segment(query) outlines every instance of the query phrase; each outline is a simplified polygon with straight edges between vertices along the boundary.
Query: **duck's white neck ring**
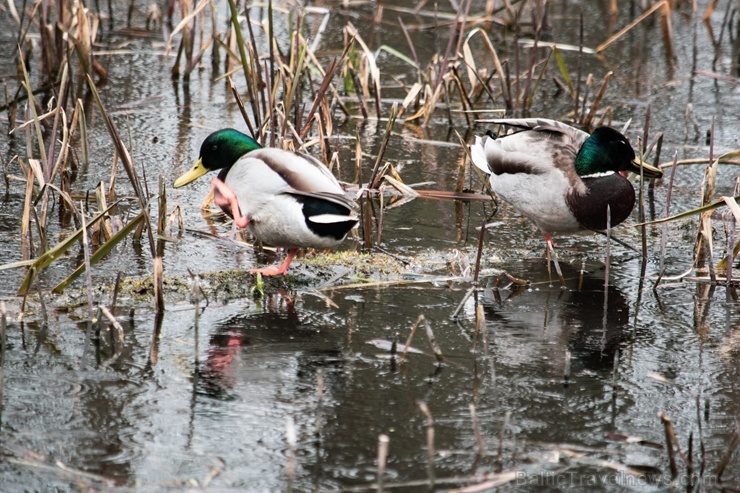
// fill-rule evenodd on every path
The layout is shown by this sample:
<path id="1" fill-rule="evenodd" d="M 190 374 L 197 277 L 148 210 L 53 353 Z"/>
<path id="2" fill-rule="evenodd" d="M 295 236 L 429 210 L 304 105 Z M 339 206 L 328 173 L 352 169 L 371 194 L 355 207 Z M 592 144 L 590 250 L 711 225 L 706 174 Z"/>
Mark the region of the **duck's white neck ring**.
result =
<path id="1" fill-rule="evenodd" d="M 584 175 L 580 177 L 581 179 L 592 178 L 597 178 L 609 176 L 613 175 L 617 172 L 610 170 L 608 171 L 592 173 L 587 175 Z"/>

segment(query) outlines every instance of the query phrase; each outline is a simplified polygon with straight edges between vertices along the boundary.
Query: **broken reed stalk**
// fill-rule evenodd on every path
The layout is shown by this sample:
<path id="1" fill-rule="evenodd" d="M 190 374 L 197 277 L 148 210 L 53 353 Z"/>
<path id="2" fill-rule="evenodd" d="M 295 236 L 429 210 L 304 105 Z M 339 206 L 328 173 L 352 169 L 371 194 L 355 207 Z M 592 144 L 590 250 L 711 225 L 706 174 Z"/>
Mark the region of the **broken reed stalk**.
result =
<path id="1" fill-rule="evenodd" d="M 584 39 L 584 24 L 583 9 L 582 5 L 579 9 L 579 46 L 577 62 L 577 72 L 575 88 L 574 107 L 574 122 L 579 122 L 579 105 L 580 89 L 582 74 Z"/>
<path id="2" fill-rule="evenodd" d="M 150 371 L 157 364 L 159 352 L 159 341 L 161 333 L 162 322 L 164 317 L 164 311 L 156 311 L 155 313 L 154 328 L 152 334 L 146 368 L 147 367 Z"/>
<path id="3" fill-rule="evenodd" d="M 297 436 L 294 420 L 290 415 L 286 419 L 286 441 L 288 445 L 286 470 L 287 482 L 287 491 L 292 491 L 296 473 L 296 458 Z"/>
<path id="4" fill-rule="evenodd" d="M 508 427 L 511 416 L 511 411 L 507 411 L 504 417 L 504 421 L 499 432 L 499 444 L 497 454 L 497 462 L 502 464 L 503 460 L 503 452 L 504 436 L 505 432 Z"/>
<path id="5" fill-rule="evenodd" d="M 735 214 L 729 213 L 729 226 L 727 226 L 727 242 L 725 262 L 725 277 L 727 286 L 731 286 L 733 278 L 733 263 L 736 255 L 736 251 L 740 244 L 735 245 L 736 231 L 738 220 Z M 734 195 L 738 195 L 740 192 L 740 177 L 737 177 L 734 191 Z M 728 295 L 730 294 L 728 289 Z"/>
<path id="6" fill-rule="evenodd" d="M 88 236 L 87 231 L 87 226 L 85 222 L 84 209 L 85 211 L 84 203 L 80 202 L 80 217 L 82 225 L 82 242 L 85 268 L 86 272 L 86 286 L 88 305 L 88 331 L 92 326 L 89 324 L 96 323 L 94 319 L 94 303 L 92 291 L 93 287 L 90 266 L 90 253 Z"/>
<path id="7" fill-rule="evenodd" d="M 610 269 L 611 240 L 611 234 L 610 219 L 611 217 L 610 206 L 611 205 L 607 204 L 606 225 L 606 255 L 605 262 L 604 283 L 604 287 L 605 295 L 608 290 Z"/>
<path id="8" fill-rule="evenodd" d="M 0 300 L 0 371 L 2 371 L 2 367 L 4 367 L 5 356 L 6 342 L 7 314 L 7 310 L 6 305 L 4 300 Z M 0 384 L 0 392 L 2 392 L 2 387 Z"/>
<path id="9" fill-rule="evenodd" d="M 613 367 L 612 374 L 612 379 L 611 384 L 613 392 L 616 392 L 618 383 L 619 358 L 619 353 L 617 350 L 614 355 Z"/>
<path id="10" fill-rule="evenodd" d="M 323 370 L 322 368 L 318 368 L 316 374 L 316 398 L 317 402 L 316 407 L 316 418 L 314 435 L 317 448 L 320 444 L 322 431 L 323 406 L 325 386 Z"/>
<path id="11" fill-rule="evenodd" d="M 740 431 L 736 422 L 735 430 L 731 438 L 727 448 L 725 452 L 722 456 L 719 462 L 714 471 L 714 474 L 719 482 L 735 450 L 740 443 Z"/>
<path id="12" fill-rule="evenodd" d="M 481 431 L 480 422 L 477 415 L 476 408 L 475 404 L 469 403 L 469 408 L 471 416 L 472 426 L 478 449 L 477 453 L 479 457 L 484 457 L 486 454 L 486 450 Z"/>
<path id="13" fill-rule="evenodd" d="M 387 458 L 389 446 L 389 437 L 383 433 L 378 436 L 378 446 L 377 459 L 378 463 L 377 468 L 377 489 L 378 493 L 382 493 L 384 486 L 384 478 L 387 461 Z"/>
<path id="14" fill-rule="evenodd" d="M 249 66 L 249 60 L 246 51 L 246 47 L 239 22 L 238 12 L 235 0 L 228 0 L 230 9 L 231 21 L 234 34 L 239 52 L 241 64 L 247 86 L 249 98 L 252 105 L 253 115 L 256 120 L 256 125 L 259 129 L 261 125 L 259 117 L 260 112 L 256 100 L 256 94 L 255 89 L 252 83 L 253 81 L 252 73 Z M 272 0 L 269 3 L 269 11 L 272 12 Z"/>
<path id="15" fill-rule="evenodd" d="M 437 342 L 435 337 L 431 326 L 426 318 L 422 315 L 420 315 L 419 320 L 423 321 L 425 327 L 425 331 L 436 358 L 438 365 L 444 364 L 444 359 L 440 348 Z"/>
<path id="16" fill-rule="evenodd" d="M 613 74 L 613 72 L 609 70 L 604 77 L 602 84 L 591 105 L 588 113 L 585 117 L 583 124 L 588 127 L 592 126 L 598 110 L 601 101 L 606 92 L 608 85 Z"/>
<path id="17" fill-rule="evenodd" d="M 659 273 L 654 285 L 654 289 L 658 286 L 665 272 L 665 254 L 667 238 L 667 223 L 663 223 L 661 226 L 661 234 L 659 266 Z M 666 202 L 664 208 L 663 218 L 669 218 L 671 198 L 678 158 L 678 151 L 674 151 L 674 158 L 666 194 Z"/>
<path id="18" fill-rule="evenodd" d="M 427 472 L 429 487 L 433 489 L 435 482 L 435 467 L 434 462 L 436 453 L 435 448 L 435 436 L 434 421 L 430 411 L 426 402 L 420 400 L 416 402 L 425 419 L 427 442 L 427 458 L 428 456 Z"/>
<path id="19" fill-rule="evenodd" d="M 533 44 L 531 48 L 530 61 L 529 66 L 526 72 L 526 81 L 520 104 L 521 109 L 525 111 L 528 110 L 531 102 L 530 97 L 530 92 L 534 96 L 534 91 L 532 87 L 532 80 L 535 68 L 538 63 L 537 60 L 537 54 L 539 50 L 539 46 L 538 45 L 541 37 L 544 18 L 537 7 L 531 9 L 532 24 L 535 26 Z"/>
<path id="20" fill-rule="evenodd" d="M 378 174 L 383 157 L 389 141 L 398 112 L 398 104 L 394 103 L 390 111 L 385 131 L 378 153 L 368 185 L 368 189 L 377 189 L 380 184 L 380 177 Z"/>
<path id="21" fill-rule="evenodd" d="M 113 349 L 113 353 L 108 360 L 105 361 L 102 365 L 103 367 L 107 367 L 115 363 L 122 353 L 124 344 L 124 332 L 123 328 L 114 315 L 110 312 L 106 306 L 102 304 L 98 304 L 97 307 L 108 320 L 113 328 L 115 329 L 117 344 Z"/>
<path id="22" fill-rule="evenodd" d="M 4 367 L 5 359 L 6 341 L 7 319 L 7 311 L 5 301 L 0 300 L 0 403 L 4 402 Z"/>
<path id="23" fill-rule="evenodd" d="M 641 15 L 633 21 L 596 48 L 595 50 L 597 54 L 601 53 L 603 51 L 629 31 L 657 10 L 664 7 L 668 0 L 661 0 L 661 1 L 653 5 Z"/>
<path id="24" fill-rule="evenodd" d="M 474 277 L 473 283 L 476 287 L 478 284 L 480 269 L 480 264 L 482 256 L 483 245 L 484 241 L 484 237 L 487 223 L 484 218 L 481 223 L 480 232 L 478 242 L 478 247 L 476 257 Z"/>
<path id="25" fill-rule="evenodd" d="M 385 206 L 384 202 L 385 200 L 385 196 L 381 189 L 381 193 L 378 194 L 378 213 L 376 217 L 376 235 L 375 244 L 380 246 L 382 242 L 383 223 L 385 215 Z"/>
<path id="26" fill-rule="evenodd" d="M 45 327 L 48 323 L 48 311 L 46 307 L 46 302 L 45 304 L 42 288 L 37 277 L 35 281 L 36 289 L 40 306 L 40 310 L 42 317 L 43 324 Z"/>
<path id="27" fill-rule="evenodd" d="M 199 319 L 201 310 L 200 309 L 200 298 L 202 294 L 206 300 L 206 305 L 207 307 L 208 301 L 204 294 L 200 285 L 199 276 L 195 274 L 188 268 L 188 272 L 192 280 L 192 285 L 190 289 L 190 300 L 194 307 L 194 321 L 193 325 L 194 331 L 194 365 L 197 370 L 200 364 L 199 337 Z"/>
<path id="28" fill-rule="evenodd" d="M 487 343 L 486 322 L 485 311 L 482 304 L 477 303 L 476 299 L 475 316 L 475 332 L 473 344 L 473 350 L 475 350 L 479 336 L 481 336 L 485 347 Z"/>
<path id="29" fill-rule="evenodd" d="M 305 43 L 299 43 L 299 35 L 297 31 L 293 31 L 291 38 L 294 41 L 290 43 L 291 53 L 290 60 L 293 70 L 288 70 L 289 76 L 286 82 L 288 86 L 283 96 L 283 103 L 286 116 L 291 114 L 291 109 L 295 107 L 297 109 L 299 105 L 295 102 L 300 95 L 298 89 L 301 81 L 301 77 L 304 67 L 307 47 Z M 288 119 L 287 117 L 283 119 L 281 135 L 286 136 L 286 127 Z M 296 117 L 296 125 L 300 124 Z M 293 50 L 298 50 L 297 55 Z"/>
<path id="30" fill-rule="evenodd" d="M 456 319 L 460 312 L 463 308 L 468 299 L 472 296 L 477 287 L 473 286 L 468 289 L 456 308 L 453 312 L 451 316 L 452 319 Z"/>
<path id="31" fill-rule="evenodd" d="M 100 110 L 102 117 L 112 139 L 119 157 L 123 165 L 140 206 L 142 210 L 148 210 L 148 198 L 142 186 L 130 155 L 126 147 L 121 138 L 116 125 L 110 118 L 103 104 L 94 81 L 88 76 L 88 86 Z M 155 242 L 150 219 L 147 213 L 144 218 L 147 231 L 150 249 L 152 257 L 156 256 Z"/>
<path id="32" fill-rule="evenodd" d="M 714 160 L 714 117 L 713 115 L 710 126 L 709 141 L 709 163 L 705 171 L 705 175 L 702 184 L 702 207 L 712 203 L 714 195 L 716 182 L 716 171 L 720 160 Z M 711 239 L 711 235 L 707 235 L 705 231 L 711 231 L 711 226 L 710 215 L 708 212 L 700 216 L 699 232 L 696 240 L 694 254 L 695 259 L 694 264 L 696 269 L 703 269 L 707 262 L 707 251 L 711 251 L 711 246 L 707 246 L 706 242 Z"/>
<path id="33" fill-rule="evenodd" d="M 256 134 L 251 122 L 251 120 L 246 110 L 243 102 L 233 81 L 233 79 L 229 76 L 227 78 L 229 86 L 235 101 L 246 124 L 251 136 L 257 141 L 260 136 Z"/>
<path id="34" fill-rule="evenodd" d="M 413 337 L 421 319 L 421 314 L 416 322 L 412 326 L 407 339 L 404 346 L 404 350 L 398 362 L 402 363 L 406 360 L 407 354 L 411 344 Z"/>
<path id="35" fill-rule="evenodd" d="M 700 475 L 703 476 L 705 468 L 706 462 L 706 451 L 704 441 L 702 422 L 701 409 L 701 395 L 697 392 L 695 401 L 696 405 L 696 413 L 698 433 L 700 462 L 699 467 Z"/>
<path id="36" fill-rule="evenodd" d="M 678 475 L 678 470 L 675 458 L 675 454 L 678 453 L 684 463 L 690 471 L 693 470 L 690 459 L 683 453 L 678 443 L 671 419 L 662 411 L 658 415 L 664 426 L 667 450 L 671 472 L 671 479 L 674 480 Z"/>
<path id="37" fill-rule="evenodd" d="M 130 155 L 122 140 L 115 124 L 110 118 L 104 107 L 94 82 L 88 74 L 87 80 L 89 87 L 97 103 L 121 161 L 128 176 L 142 211 L 140 215 L 147 233 L 151 255 L 153 259 L 153 272 L 155 287 L 155 309 L 158 313 L 164 310 L 164 296 L 162 288 L 163 266 L 162 259 L 157 253 L 151 221 L 148 213 L 149 207 L 148 195 L 142 186 Z"/>

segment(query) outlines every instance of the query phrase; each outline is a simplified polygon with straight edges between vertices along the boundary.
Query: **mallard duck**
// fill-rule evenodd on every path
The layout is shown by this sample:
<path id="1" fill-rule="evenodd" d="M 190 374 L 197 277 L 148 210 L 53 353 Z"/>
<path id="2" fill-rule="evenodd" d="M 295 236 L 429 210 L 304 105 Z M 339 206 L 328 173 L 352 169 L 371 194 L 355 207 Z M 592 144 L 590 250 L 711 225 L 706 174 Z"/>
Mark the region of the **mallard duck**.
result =
<path id="1" fill-rule="evenodd" d="M 644 177 L 661 177 L 662 171 L 636 158 L 635 152 L 623 134 L 609 127 L 598 127 L 591 134 L 554 120 L 533 118 L 493 120 L 489 122 L 521 129 L 510 134 L 499 137 L 492 135 L 477 137 L 470 149 L 473 164 L 490 176 L 490 185 L 493 192 L 512 205 L 536 224 L 543 233 L 549 251 L 554 253 L 552 234 L 590 230 L 605 230 L 607 226 L 607 206 L 610 212 L 610 227 L 618 225 L 631 215 L 635 201 L 635 190 L 626 176 L 630 171 L 640 174 L 641 169 Z M 556 258 L 555 265 L 560 275 Z"/>
<path id="2" fill-rule="evenodd" d="M 199 157 L 191 169 L 178 178 L 174 184 L 175 189 L 185 185 L 213 170 L 221 170 L 212 183 L 215 203 L 232 218 L 238 228 L 248 228 L 255 238 L 267 244 L 288 249 L 282 265 L 250 270 L 265 275 L 284 275 L 300 247 L 324 249 L 337 247 L 358 221 L 355 215 L 356 203 L 346 196 L 338 181 L 322 163 L 308 155 L 272 148 L 263 148 L 252 138 L 234 129 L 223 129 L 210 134 L 202 144 Z"/>

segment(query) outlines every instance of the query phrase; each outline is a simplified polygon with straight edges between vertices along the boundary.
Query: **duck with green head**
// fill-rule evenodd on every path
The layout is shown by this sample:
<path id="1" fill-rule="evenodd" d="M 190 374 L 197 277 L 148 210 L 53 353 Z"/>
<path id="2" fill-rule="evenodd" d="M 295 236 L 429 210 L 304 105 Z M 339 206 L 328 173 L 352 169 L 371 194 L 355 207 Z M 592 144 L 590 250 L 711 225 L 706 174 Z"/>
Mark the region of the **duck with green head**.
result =
<path id="1" fill-rule="evenodd" d="M 630 171 L 651 178 L 663 176 L 660 170 L 637 159 L 633 149 L 623 134 L 609 127 L 598 127 L 590 134 L 554 120 L 533 118 L 490 120 L 491 123 L 505 125 L 519 130 L 501 137 L 489 136 L 477 137 L 470 150 L 473 163 L 490 176 L 491 190 L 535 223 L 543 233 L 549 251 L 554 253 L 552 234 L 607 229 L 607 209 L 610 227 L 620 224 L 631 215 L 635 201 L 634 187 L 626 177 Z M 555 267 L 561 274 L 556 258 Z"/>
<path id="2" fill-rule="evenodd" d="M 212 183 L 215 203 L 241 228 L 248 228 L 255 238 L 269 245 L 287 248 L 286 260 L 280 265 L 250 270 L 265 275 L 283 275 L 300 248 L 327 249 L 337 247 L 358 221 L 355 212 L 357 204 L 346 196 L 338 181 L 323 164 L 311 156 L 273 148 L 263 148 L 252 138 L 234 129 L 223 129 L 210 134 L 202 144 L 199 157 L 191 169 L 178 178 L 174 184 L 175 189 L 188 184 L 210 171 L 221 170 Z"/>

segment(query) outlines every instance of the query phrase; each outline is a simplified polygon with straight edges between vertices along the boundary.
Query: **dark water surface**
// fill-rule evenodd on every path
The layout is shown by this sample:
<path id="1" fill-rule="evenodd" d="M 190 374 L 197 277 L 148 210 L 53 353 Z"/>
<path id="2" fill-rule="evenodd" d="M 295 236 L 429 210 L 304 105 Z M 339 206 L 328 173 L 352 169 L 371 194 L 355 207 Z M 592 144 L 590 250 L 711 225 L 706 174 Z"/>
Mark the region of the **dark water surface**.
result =
<path id="1" fill-rule="evenodd" d="M 692 448 L 695 471 L 704 460 L 704 478 L 697 490 L 711 490 L 717 480 L 712 473 L 731 441 L 740 409 L 739 303 L 726 290 L 672 280 L 654 292 L 651 280 L 640 282 L 640 259 L 635 253 L 613 243 L 608 288 L 604 288 L 605 239 L 583 234 L 557 239 L 569 289 L 549 285 L 540 232 L 510 208 L 501 207 L 487 236 L 486 273 L 505 271 L 535 281 L 531 288 L 493 290 L 488 276 L 479 297 L 486 319 L 483 335 L 475 333 L 475 300 L 467 299 L 456 320 L 451 317 L 470 287 L 470 282 L 424 283 L 279 292 L 264 299 L 210 304 L 197 319 L 191 303 L 170 304 L 162 317 L 124 298 L 117 314 L 125 333 L 123 353 L 110 365 L 108 344 L 99 355 L 88 339 L 85 314 L 49 309 L 49 320 L 18 321 L 16 290 L 25 272 L 20 269 L 0 270 L 0 294 L 8 306 L 7 347 L 3 358 L 0 427 L 0 491 L 256 491 L 372 489 L 377 477 L 378 435 L 390 437 L 385 486 L 411 491 L 429 491 L 427 421 L 418 403 L 425 402 L 434 421 L 434 488 L 445 490 L 492 479 L 495 473 L 511 473 L 502 490 L 657 491 L 671 483 L 667 450 L 609 438 L 614 432 L 665 445 L 661 411 L 672 420 L 682 451 Z M 602 106 L 612 106 L 616 127 L 632 118 L 629 136 L 635 142 L 651 107 L 651 134 L 664 133 L 663 160 L 709 156 L 706 133 L 715 118 L 715 156 L 739 147 L 737 54 L 726 37 L 737 38 L 736 24 L 729 24 L 720 49 L 712 47 L 725 22 L 725 0 L 707 23 L 687 5 L 672 16 L 676 61 L 668 63 L 658 21 L 643 24 L 607 49 L 603 58 L 583 55 L 584 74 L 594 73 L 597 89 L 607 69 L 615 72 Z M 219 127 L 245 128 L 226 84 L 206 64 L 187 81 L 170 82 L 171 58 L 164 58 L 161 36 L 141 37 L 105 32 L 98 57 L 110 72 L 110 81 L 100 89 L 138 165 L 145 168 L 152 191 L 160 173 L 172 180 L 192 165 L 204 136 Z M 385 212 L 382 247 L 403 258 L 438 250 L 438 273 L 446 274 L 445 261 L 477 245 L 477 227 L 492 210 L 489 205 L 418 199 Z M 402 1 L 386 2 L 382 24 L 372 27 L 373 3 L 341 8 L 342 2 L 314 2 L 329 7 L 330 20 L 318 51 L 334 55 L 341 47 L 343 26 L 351 21 L 374 49 L 385 44 L 405 53 L 409 50 L 396 18 L 408 25 L 422 66 L 447 46 L 448 24 L 435 29 L 432 1 L 418 17 L 395 9 Z M 422 188 L 452 190 L 462 152 L 443 109 L 427 126 L 398 124 L 385 156 L 409 183 L 432 182 Z M 166 276 L 252 267 L 262 261 L 252 251 L 187 232 L 180 241 L 166 242 L 164 264 Z M 622 1 L 614 30 L 608 31 L 607 2 L 549 2 L 549 42 L 579 44 L 579 8 L 584 8 L 586 46 L 594 47 L 639 14 Z M 362 140 L 366 181 L 386 123 L 346 118 L 338 112 L 332 141 L 341 158 L 340 178 L 353 181 L 355 134 Z M 0 206 L 0 264 L 20 260 L 18 236 L 25 184 L 13 181 Z M 79 172 L 74 191 L 82 195 L 110 176 L 113 146 L 98 116 L 91 116 L 92 164 Z M 111 283 L 119 270 L 132 277 L 150 275 L 150 254 L 127 241 L 92 270 L 95 283 Z M 205 221 L 198 210 L 210 182 L 203 179 L 184 189 L 168 189 L 169 206 L 180 205 L 190 228 L 228 236 L 229 226 Z M 691 268 L 695 218 L 669 226 L 665 262 L 670 276 Z M 421 324 L 411 344 L 420 350 L 401 365 L 371 340 L 404 341 L 420 314 L 429 322 L 446 362 L 439 368 Z M 563 119 L 573 104 L 550 81 L 559 74 L 553 59 L 535 100 L 533 115 Z M 671 206 L 673 213 L 699 205 L 704 166 L 679 167 Z M 387 53 L 378 54 L 386 98 L 404 98 L 398 82 L 413 83 L 416 71 Z M 41 286 L 53 286 L 80 263 L 82 253 L 75 251 L 45 272 Z M 660 229 L 648 231 L 647 276 L 657 276 Z M 514 37 L 494 25 L 491 36 L 502 56 L 511 57 Z M 717 194 L 730 195 L 738 172 L 731 166 L 721 166 Z M 0 140 L 4 164 L 26 147 L 23 137 Z M 16 26 L 3 12 L 1 46 L 12 52 Z M 647 214 L 657 216 L 666 204 L 665 182 L 654 190 Z M 736 487 L 740 481 L 740 458 L 732 457 L 722 479 Z M 626 224 L 613 233 L 630 244 L 640 245 L 638 230 Z M 2 57 L 0 75 L 11 88 L 16 85 L 13 61 Z M 486 454 L 479 458 L 470 405 L 474 404 Z M 456 116 L 454 128 L 468 139 L 486 126 L 468 129 L 464 118 Z M 686 490 L 687 466 L 678 458 L 678 490 Z M 725 238 L 721 222 L 715 221 L 715 248 L 724 249 Z M 52 220 L 53 244 L 65 229 Z M 119 194 L 131 193 L 119 170 Z M 565 52 L 566 63 L 575 68 L 578 55 Z M 470 13 L 482 12 L 484 1 L 474 1 Z M 439 12 L 451 11 L 448 2 L 438 2 Z M 288 20 L 276 13 L 276 26 Z M 21 175 L 16 163 L 7 172 Z M 294 478 L 287 470 L 295 459 Z M 143 11 L 134 20 L 143 26 Z M 350 239 L 343 248 L 358 248 Z"/>

